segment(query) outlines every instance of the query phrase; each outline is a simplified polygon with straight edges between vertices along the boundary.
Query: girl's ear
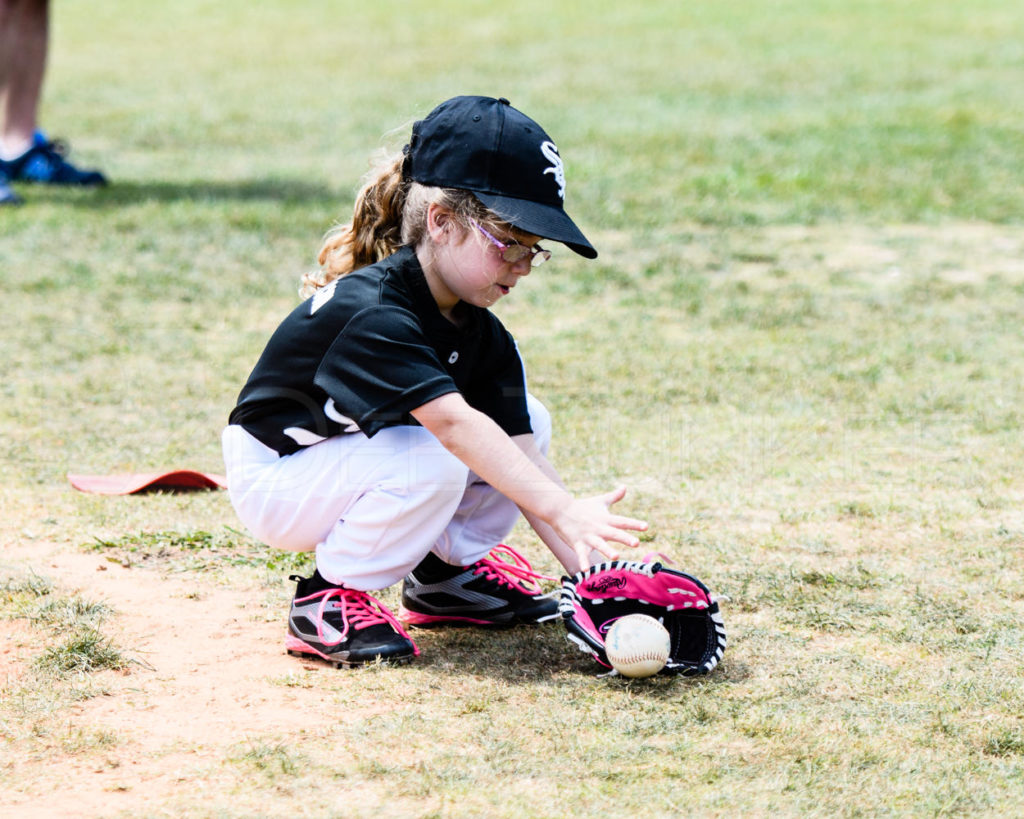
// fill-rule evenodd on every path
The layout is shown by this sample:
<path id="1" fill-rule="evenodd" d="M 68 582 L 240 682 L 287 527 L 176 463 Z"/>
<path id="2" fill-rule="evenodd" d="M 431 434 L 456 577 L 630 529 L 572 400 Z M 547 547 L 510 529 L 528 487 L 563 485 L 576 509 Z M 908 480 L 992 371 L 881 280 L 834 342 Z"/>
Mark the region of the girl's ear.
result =
<path id="1" fill-rule="evenodd" d="M 427 215 L 427 231 L 432 241 L 436 244 L 444 244 L 452 234 L 455 227 L 454 214 L 448 209 L 436 203 L 431 203 L 428 208 Z"/>

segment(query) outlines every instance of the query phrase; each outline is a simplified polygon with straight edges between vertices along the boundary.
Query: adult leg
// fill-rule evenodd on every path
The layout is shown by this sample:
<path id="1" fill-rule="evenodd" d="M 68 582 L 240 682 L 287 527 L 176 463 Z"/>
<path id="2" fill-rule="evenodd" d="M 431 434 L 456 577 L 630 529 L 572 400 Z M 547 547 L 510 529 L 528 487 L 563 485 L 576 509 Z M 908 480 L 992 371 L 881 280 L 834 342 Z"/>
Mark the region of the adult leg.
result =
<path id="1" fill-rule="evenodd" d="M 0 158 L 11 159 L 23 153 L 31 146 L 37 126 L 38 110 L 45 73 L 48 46 L 49 6 L 48 0 L 0 0 Z"/>
<path id="2" fill-rule="evenodd" d="M 102 186 L 108 182 L 100 171 L 80 169 L 64 159 L 67 149 L 63 143 L 49 140 L 37 127 L 39 105 L 45 72 L 48 47 L 49 9 L 48 0 L 0 0 L 0 178 L 47 184 L 78 186 Z"/>
<path id="3" fill-rule="evenodd" d="M 34 132 L 46 61 L 48 38 L 48 0 L 0 0 L 0 160 L 20 154 L 30 146 Z M 21 201 L 8 184 L 8 172 L 0 166 L 0 205 L 19 205 Z"/>

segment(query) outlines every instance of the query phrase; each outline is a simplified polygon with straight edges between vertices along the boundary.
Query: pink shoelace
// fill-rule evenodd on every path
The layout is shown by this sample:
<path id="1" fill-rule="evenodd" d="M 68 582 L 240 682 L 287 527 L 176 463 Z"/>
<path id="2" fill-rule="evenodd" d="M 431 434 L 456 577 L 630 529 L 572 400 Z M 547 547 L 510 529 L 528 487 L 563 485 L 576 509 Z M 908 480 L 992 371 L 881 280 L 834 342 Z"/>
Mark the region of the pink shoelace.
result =
<path id="1" fill-rule="evenodd" d="M 409 635 L 389 609 L 376 599 L 361 591 L 341 587 L 323 590 L 310 595 L 309 598 L 322 597 L 317 614 L 317 636 L 323 645 L 336 645 L 344 641 L 351 627 L 359 630 L 367 628 L 373 625 L 384 624 L 390 625 L 399 634 L 413 643 L 415 654 L 419 655 L 419 650 Z M 340 611 L 344 627 L 338 640 L 331 642 L 326 640 L 322 630 L 323 615 L 333 597 L 339 598 L 335 608 Z"/>
<path id="2" fill-rule="evenodd" d="M 517 587 L 528 593 L 540 594 L 543 590 L 538 581 L 556 581 L 555 577 L 536 572 L 526 558 L 507 545 L 501 544 L 492 549 L 488 556 L 475 563 L 474 575 L 484 574 L 487 580 L 494 580 L 512 587 Z"/>

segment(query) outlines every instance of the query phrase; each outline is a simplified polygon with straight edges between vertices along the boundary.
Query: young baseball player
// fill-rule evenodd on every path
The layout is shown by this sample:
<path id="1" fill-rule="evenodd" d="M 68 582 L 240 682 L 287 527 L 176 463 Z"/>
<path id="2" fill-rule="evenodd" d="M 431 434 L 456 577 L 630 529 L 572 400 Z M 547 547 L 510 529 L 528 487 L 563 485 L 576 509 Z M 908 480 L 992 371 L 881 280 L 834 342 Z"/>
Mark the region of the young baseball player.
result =
<path id="1" fill-rule="evenodd" d="M 569 494 L 546 457 L 551 428 L 548 412 L 528 391 L 516 342 L 488 309 L 551 255 L 543 240 L 559 242 L 588 259 L 598 254 L 564 210 L 565 174 L 557 146 L 539 125 L 502 99 L 459 97 L 444 102 L 415 126 L 403 153 L 387 162 L 359 193 L 351 223 L 329 234 L 319 256 L 321 270 L 303 280 L 307 297 L 275 331 L 242 391 L 222 437 L 230 496 L 241 521 L 263 542 L 288 550 L 315 550 L 316 570 L 311 578 L 298 578 L 285 645 L 289 651 L 346 665 L 410 659 L 419 652 L 402 625 L 491 624 L 537 623 L 557 616 L 557 603 L 540 591 L 528 562 L 502 544 L 521 512 L 568 572 L 577 572 L 595 558 L 618 556 L 613 543 L 634 546 L 646 523 L 611 513 L 624 488 L 584 499 Z M 404 579 L 398 618 L 368 594 Z"/>

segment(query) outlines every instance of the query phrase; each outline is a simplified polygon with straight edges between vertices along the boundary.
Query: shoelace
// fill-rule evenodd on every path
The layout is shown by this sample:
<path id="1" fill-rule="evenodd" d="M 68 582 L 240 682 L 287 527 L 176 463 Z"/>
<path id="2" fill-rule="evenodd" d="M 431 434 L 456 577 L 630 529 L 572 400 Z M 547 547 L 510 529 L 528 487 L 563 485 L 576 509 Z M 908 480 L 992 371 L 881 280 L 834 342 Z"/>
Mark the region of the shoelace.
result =
<path id="1" fill-rule="evenodd" d="M 317 619 L 317 636 L 323 645 L 337 645 L 344 641 L 351 627 L 362 630 L 373 625 L 384 624 L 389 625 L 405 638 L 411 640 L 408 634 L 391 611 L 381 603 L 363 592 L 345 588 L 333 588 L 314 593 L 311 597 L 321 596 Z M 325 639 L 322 628 L 324 613 L 331 600 L 335 596 L 340 600 L 335 608 L 340 611 L 344 627 L 338 640 L 330 643 Z"/>
<path id="2" fill-rule="evenodd" d="M 488 556 L 475 563 L 474 575 L 485 573 L 486 580 L 495 580 L 502 584 L 516 588 L 518 581 L 522 581 L 522 586 L 527 592 L 540 594 L 543 590 L 538 581 L 556 581 L 555 577 L 545 575 L 534 570 L 526 558 L 507 545 L 502 544 L 492 549 Z M 504 556 L 511 560 L 503 560 Z"/>
<path id="3" fill-rule="evenodd" d="M 52 139 L 48 139 L 42 147 L 44 150 L 57 156 L 63 158 L 68 154 L 69 150 L 68 144 L 65 140 L 58 138 L 54 138 Z"/>

